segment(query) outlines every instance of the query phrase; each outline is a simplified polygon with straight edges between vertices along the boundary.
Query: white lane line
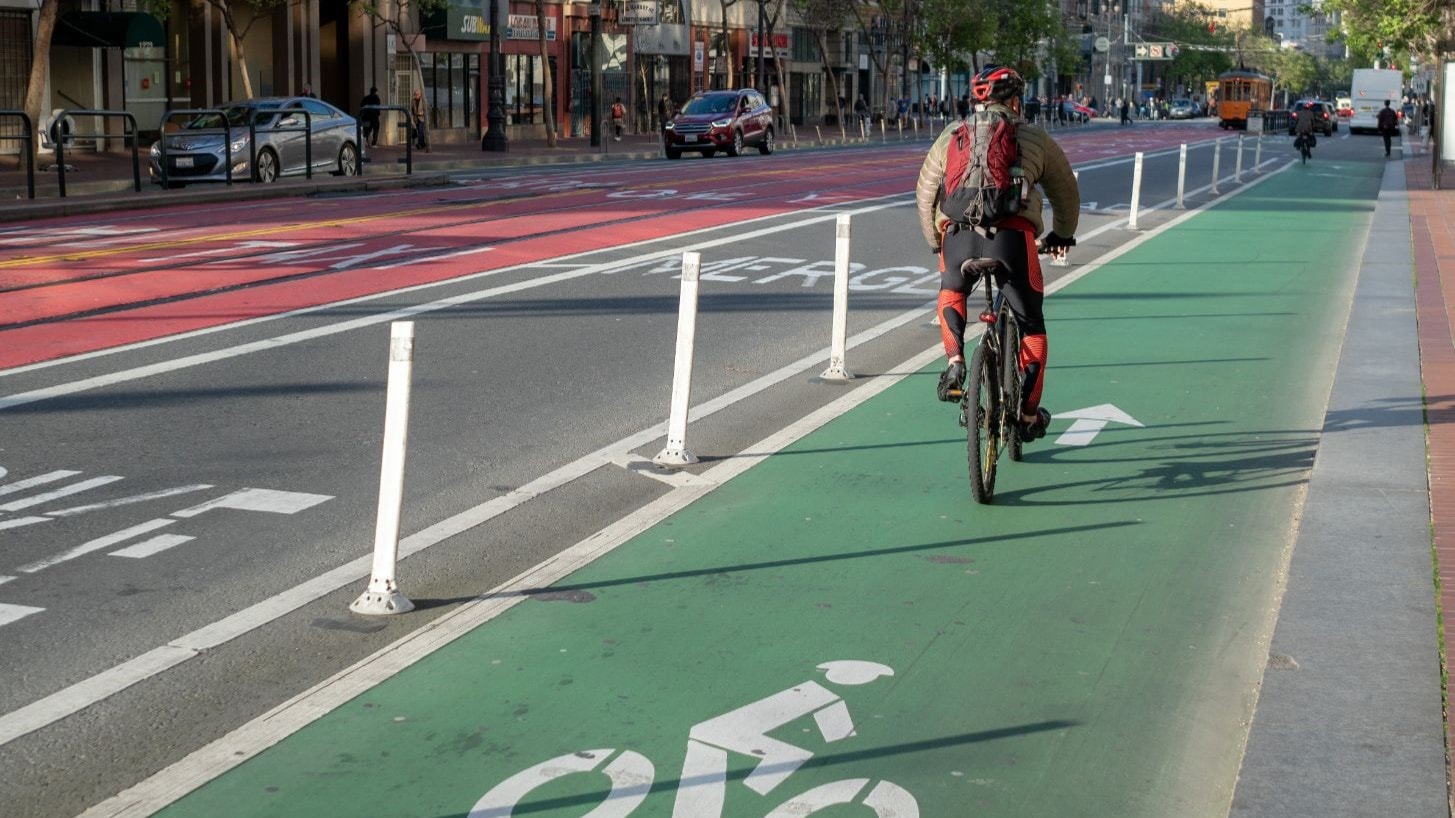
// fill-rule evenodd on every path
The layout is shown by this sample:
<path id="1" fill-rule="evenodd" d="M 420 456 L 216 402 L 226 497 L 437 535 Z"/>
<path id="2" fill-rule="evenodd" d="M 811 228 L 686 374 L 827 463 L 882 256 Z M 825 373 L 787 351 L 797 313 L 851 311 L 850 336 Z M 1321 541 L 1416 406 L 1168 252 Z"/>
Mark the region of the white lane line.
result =
<path id="1" fill-rule="evenodd" d="M 26 479 L 17 481 L 0 486 L 0 495 L 10 494 L 40 485 L 80 474 L 82 472 L 67 470 L 57 470 Z"/>
<path id="2" fill-rule="evenodd" d="M 221 508 L 292 515 L 331 499 L 333 495 L 327 495 L 254 488 L 245 488 L 218 498 L 172 513 L 174 517 L 190 518 L 211 510 Z"/>
<path id="3" fill-rule="evenodd" d="M 0 586 L 8 582 L 12 581 L 17 578 L 13 576 L 0 576 Z"/>
<path id="4" fill-rule="evenodd" d="M 34 573 L 94 551 L 103 549 L 148 532 L 178 522 L 172 519 L 158 518 L 94 539 L 54 556 L 33 562 L 18 569 L 21 573 Z"/>
<path id="5" fill-rule="evenodd" d="M 286 319 L 383 299 L 391 299 L 403 294 L 449 286 L 491 276 L 537 268 L 539 263 L 525 263 L 502 268 L 482 271 L 438 282 L 431 282 L 277 314 L 258 317 L 156 339 L 0 370 L 0 378 L 42 369 L 243 328 L 258 324 Z M 598 255 L 605 250 L 621 251 L 651 245 L 682 241 L 705 234 L 728 231 L 748 225 L 810 213 L 825 212 L 821 208 L 773 214 L 721 225 L 707 227 L 683 233 L 555 257 L 552 261 L 558 264 L 567 260 Z M 731 243 L 741 238 L 776 232 L 771 231 L 739 234 L 719 240 L 684 246 L 679 244 L 661 253 L 661 257 L 696 247 L 707 247 Z M 889 200 L 913 201 L 908 193 L 860 200 L 865 204 Z M 805 222 L 793 222 L 778 228 L 784 230 L 802 226 Z M 0 412 L 8 407 L 6 399 L 0 398 Z M 582 268 L 595 268 L 603 265 L 587 262 Z M 660 257 L 654 253 L 637 257 L 643 259 Z M 544 284 L 555 283 L 555 278 L 539 282 Z M 348 325 L 342 331 L 354 328 Z"/>
<path id="6" fill-rule="evenodd" d="M 438 254 L 423 256 L 391 264 L 371 267 L 367 269 L 382 271 L 427 262 L 435 262 L 447 259 L 472 255 L 495 250 L 493 246 L 485 246 Z"/>
<path id="7" fill-rule="evenodd" d="M 0 626 L 8 624 L 30 615 L 44 611 L 44 608 L 0 603 Z"/>
<path id="8" fill-rule="evenodd" d="M 28 525 L 52 521 L 51 517 L 45 517 L 30 516 L 5 520 L 0 520 L 0 530 L 22 527 Z"/>
<path id="9" fill-rule="evenodd" d="M 103 476 L 86 480 L 44 493 L 14 501 L 0 506 L 0 511 L 13 511 L 47 502 L 51 500 L 75 494 L 124 479 L 120 476 Z"/>
<path id="10" fill-rule="evenodd" d="M 78 515 L 97 510 L 107 509 L 179 495 L 212 488 L 212 484 L 195 484 L 150 492 L 112 500 L 74 507 L 45 513 L 51 517 L 65 517 Z"/>
<path id="11" fill-rule="evenodd" d="M 458 295 L 443 299 L 349 320 L 205 353 L 201 353 L 0 398 L 0 411 L 31 403 L 60 397 L 282 347 L 392 321 L 409 319 L 418 315 L 596 274 L 629 263 L 643 263 L 680 254 L 683 250 L 713 247 L 795 229 L 836 218 L 835 214 L 815 209 L 807 212 L 820 214 L 808 218 L 692 244 L 675 246 L 627 259 L 591 264 L 585 267 Z M 854 212 L 866 213 L 898 205 L 907 200 L 907 194 L 896 194 Z M 454 279 L 454 283 L 515 270 L 531 269 L 533 264 L 522 264 Z M 592 250 L 564 258 L 598 254 L 601 250 Z M 392 297 L 419 288 L 407 288 L 389 293 Z M 27 369 L 27 367 L 0 372 L 0 377 Z M 330 305 L 335 306 L 366 300 L 357 299 Z M 88 356 L 77 356 L 66 360 L 76 361 Z M 296 315 L 313 310 L 305 310 L 287 314 Z"/>
<path id="12" fill-rule="evenodd" d="M 153 537 L 141 542 L 114 552 L 110 552 L 109 556 L 123 557 L 138 559 L 148 557 L 173 547 L 194 540 L 194 536 L 168 534 Z"/>

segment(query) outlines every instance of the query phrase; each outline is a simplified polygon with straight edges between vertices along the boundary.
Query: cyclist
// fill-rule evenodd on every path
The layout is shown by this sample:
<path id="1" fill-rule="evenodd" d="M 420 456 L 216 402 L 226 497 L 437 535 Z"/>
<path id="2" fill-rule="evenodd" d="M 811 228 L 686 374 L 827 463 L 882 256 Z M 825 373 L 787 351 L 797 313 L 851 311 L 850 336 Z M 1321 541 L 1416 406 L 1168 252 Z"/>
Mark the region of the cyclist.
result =
<path id="1" fill-rule="evenodd" d="M 1311 102 L 1304 102 L 1295 125 L 1295 146 L 1300 152 L 1302 161 L 1306 163 L 1311 156 L 1311 151 L 1316 139 L 1314 132 L 1317 110 L 1315 104 Z"/>
<path id="2" fill-rule="evenodd" d="M 941 401 L 958 401 L 963 391 L 966 371 L 963 347 L 967 320 L 967 300 L 976 280 L 967 280 L 961 265 L 970 258 L 995 258 L 1002 262 L 1000 283 L 1023 333 L 1017 361 L 1025 383 L 1024 404 L 1020 409 L 1020 437 L 1028 442 L 1044 435 L 1051 415 L 1040 407 L 1047 357 L 1047 339 L 1042 308 L 1044 291 L 1036 238 L 1044 231 L 1041 193 L 1034 188 L 1039 184 L 1052 206 L 1052 229 L 1039 244 L 1059 257 L 1074 243 L 1080 208 L 1079 189 L 1069 161 L 1057 143 L 1041 127 L 1022 121 L 1022 94 L 1026 84 L 1012 68 L 988 66 L 976 75 L 972 84 L 973 98 L 987 110 L 1007 112 L 1017 122 L 1018 164 L 1031 193 L 1019 215 L 1001 220 L 991 238 L 953 222 L 937 207 L 944 195 L 946 160 L 953 128 L 945 130 L 930 149 L 918 176 L 916 196 L 922 232 L 932 251 L 939 255 L 941 280 L 938 301 L 942 339 L 949 363 L 936 388 Z"/>

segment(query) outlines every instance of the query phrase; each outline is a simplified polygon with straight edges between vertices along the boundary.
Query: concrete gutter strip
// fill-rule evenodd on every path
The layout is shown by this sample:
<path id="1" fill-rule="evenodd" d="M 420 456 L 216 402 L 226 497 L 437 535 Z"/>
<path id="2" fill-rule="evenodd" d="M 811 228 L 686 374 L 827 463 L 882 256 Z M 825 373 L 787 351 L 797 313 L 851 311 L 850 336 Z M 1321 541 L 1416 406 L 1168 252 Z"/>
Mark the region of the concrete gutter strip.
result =
<path id="1" fill-rule="evenodd" d="M 1435 594 L 1433 581 L 1420 369 L 1415 316 L 1410 229 L 1403 163 L 1389 162 L 1385 174 L 1357 284 L 1346 340 L 1341 354 L 1263 682 L 1230 815 L 1244 817 L 1449 816 Z"/>

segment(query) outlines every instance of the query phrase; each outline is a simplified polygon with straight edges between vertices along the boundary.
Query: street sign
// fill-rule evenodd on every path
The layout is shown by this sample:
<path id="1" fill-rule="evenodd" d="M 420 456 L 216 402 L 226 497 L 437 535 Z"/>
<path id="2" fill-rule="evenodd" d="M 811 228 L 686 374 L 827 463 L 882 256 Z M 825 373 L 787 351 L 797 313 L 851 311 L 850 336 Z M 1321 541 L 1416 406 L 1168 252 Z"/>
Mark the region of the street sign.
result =
<path id="1" fill-rule="evenodd" d="M 1110 40 L 1104 36 L 1095 38 L 1094 47 L 1097 52 L 1105 52 L 1109 50 L 1110 44 Z"/>
<path id="2" fill-rule="evenodd" d="M 1134 46 L 1133 52 L 1135 60 L 1172 60 L 1179 52 L 1178 46 L 1172 43 L 1139 43 Z"/>

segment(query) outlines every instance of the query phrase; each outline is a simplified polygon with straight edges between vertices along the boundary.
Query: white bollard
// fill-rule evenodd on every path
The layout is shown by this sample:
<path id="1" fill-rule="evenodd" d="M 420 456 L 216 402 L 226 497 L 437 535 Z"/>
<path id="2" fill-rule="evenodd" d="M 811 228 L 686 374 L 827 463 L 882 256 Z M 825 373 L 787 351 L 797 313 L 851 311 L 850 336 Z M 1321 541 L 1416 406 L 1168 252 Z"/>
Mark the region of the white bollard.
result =
<path id="1" fill-rule="evenodd" d="M 685 441 L 689 404 L 699 285 L 700 254 L 695 252 L 683 252 L 682 277 L 674 372 L 666 447 L 654 457 L 654 463 L 663 466 L 682 466 L 698 462 L 698 458 L 687 449 Z"/>
<path id="2" fill-rule="evenodd" d="M 881 142 L 887 142 L 886 127 L 885 120 L 881 118 L 880 125 L 881 123 Z"/>
<path id="3" fill-rule="evenodd" d="M 1220 138 L 1215 140 L 1212 169 L 1211 193 L 1214 195 L 1219 195 L 1219 187 L 1218 189 L 1220 171 L 1219 170 L 1221 145 L 1223 140 Z"/>
<path id="4" fill-rule="evenodd" d="M 824 144 L 820 126 L 815 124 L 815 130 L 817 134 L 818 141 L 820 146 Z"/>
<path id="5" fill-rule="evenodd" d="M 1236 156 L 1234 180 L 1236 184 L 1241 184 L 1241 179 L 1243 163 L 1243 144 L 1244 138 L 1242 134 L 1238 134 Z"/>
<path id="6" fill-rule="evenodd" d="M 903 119 L 897 119 L 897 124 L 898 136 L 901 142 L 904 138 Z"/>
<path id="7" fill-rule="evenodd" d="M 396 569 L 401 513 L 404 466 L 406 457 L 414 335 L 414 322 L 403 321 L 391 323 L 390 356 L 387 383 L 385 426 L 372 572 L 368 589 L 350 605 L 350 610 L 360 614 L 381 615 L 409 612 L 415 605 L 397 588 Z"/>
<path id="8" fill-rule="evenodd" d="M 836 223 L 834 297 L 831 333 L 831 354 L 828 368 L 820 375 L 822 379 L 832 381 L 845 381 L 853 379 L 854 375 L 847 369 L 845 364 L 849 274 L 850 268 L 850 233 L 851 218 L 849 214 L 839 214 Z"/>
<path id="9" fill-rule="evenodd" d="M 1134 168 L 1128 228 L 1133 231 L 1138 229 L 1138 216 L 1143 166 L 1143 152 L 1136 152 L 1134 156 Z"/>
<path id="10" fill-rule="evenodd" d="M 1188 148 L 1186 143 L 1182 143 L 1180 147 L 1176 206 L 1179 210 L 1184 208 L 1185 178 L 1186 174 L 1187 154 Z"/>
<path id="11" fill-rule="evenodd" d="M 859 121 L 861 141 L 866 142 L 868 141 L 868 136 L 865 122 L 862 116 Z"/>
<path id="12" fill-rule="evenodd" d="M 1256 173 L 1260 172 L 1262 144 L 1263 140 L 1261 134 L 1260 134 L 1255 143 L 1255 155 L 1253 172 Z"/>
<path id="13" fill-rule="evenodd" d="M 919 137 L 919 124 L 920 120 L 917 116 L 916 118 L 912 120 L 913 132 L 913 138 L 917 140 Z"/>

